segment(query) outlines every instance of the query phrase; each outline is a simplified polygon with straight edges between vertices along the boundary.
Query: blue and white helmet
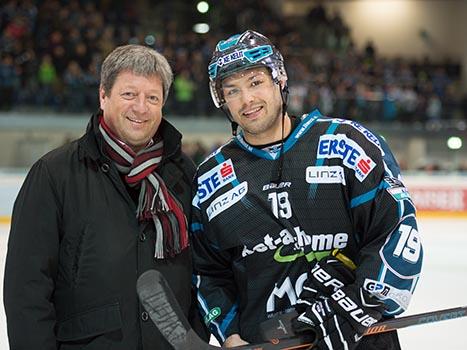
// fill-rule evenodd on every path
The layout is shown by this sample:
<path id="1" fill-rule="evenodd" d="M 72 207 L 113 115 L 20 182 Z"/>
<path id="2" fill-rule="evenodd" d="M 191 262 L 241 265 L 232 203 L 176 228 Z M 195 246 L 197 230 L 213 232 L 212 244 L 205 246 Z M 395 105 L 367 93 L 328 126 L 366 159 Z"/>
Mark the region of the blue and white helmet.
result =
<path id="1" fill-rule="evenodd" d="M 274 46 L 268 38 L 261 34 L 252 30 L 248 30 L 242 33 L 234 35 L 225 40 L 221 40 L 217 45 L 210 62 L 208 68 L 211 96 L 216 107 L 220 108 L 226 103 L 221 88 L 221 83 L 226 77 L 243 70 L 264 66 L 268 68 L 271 74 L 273 81 L 278 84 L 282 81 L 287 81 L 287 76 L 282 55 Z"/>

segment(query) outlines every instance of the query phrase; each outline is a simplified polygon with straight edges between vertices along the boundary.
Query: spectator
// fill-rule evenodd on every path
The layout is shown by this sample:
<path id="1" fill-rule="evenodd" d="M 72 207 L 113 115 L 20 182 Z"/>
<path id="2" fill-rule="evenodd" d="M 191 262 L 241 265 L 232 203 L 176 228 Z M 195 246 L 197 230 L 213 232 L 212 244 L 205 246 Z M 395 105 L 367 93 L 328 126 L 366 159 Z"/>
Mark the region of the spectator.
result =
<path id="1" fill-rule="evenodd" d="M 13 58 L 9 55 L 5 55 L 0 62 L 0 110 L 10 110 L 15 100 L 16 92 L 19 87 L 19 75 L 17 70 L 13 63 Z"/>
<path id="2" fill-rule="evenodd" d="M 193 114 L 194 99 L 195 85 L 191 78 L 188 70 L 184 69 L 177 75 L 174 81 L 175 108 L 176 112 L 181 115 L 186 115 Z"/>
<path id="3" fill-rule="evenodd" d="M 73 60 L 69 62 L 68 66 L 64 74 L 64 94 L 63 109 L 70 112 L 79 112 L 83 110 L 85 101 L 85 78 L 83 72 L 81 68 L 77 62 Z"/>
<path id="4" fill-rule="evenodd" d="M 54 88 L 57 82 L 57 74 L 50 55 L 46 54 L 43 57 L 41 62 L 39 66 L 38 75 L 38 80 L 40 88 L 37 95 L 37 102 L 39 105 L 54 106 L 55 104 L 55 93 Z"/>
<path id="5" fill-rule="evenodd" d="M 428 100 L 427 104 L 426 113 L 428 120 L 433 121 L 438 121 L 441 119 L 442 111 L 442 106 L 440 98 L 434 93 L 432 93 Z"/>

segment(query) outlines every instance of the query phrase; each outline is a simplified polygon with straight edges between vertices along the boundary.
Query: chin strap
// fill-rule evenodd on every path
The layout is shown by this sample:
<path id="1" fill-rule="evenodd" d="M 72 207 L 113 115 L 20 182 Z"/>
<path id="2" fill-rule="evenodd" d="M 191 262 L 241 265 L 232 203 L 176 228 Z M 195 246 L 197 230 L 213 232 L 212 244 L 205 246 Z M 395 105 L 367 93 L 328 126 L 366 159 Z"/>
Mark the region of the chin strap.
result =
<path id="1" fill-rule="evenodd" d="M 285 84 L 284 88 L 280 90 L 282 101 L 282 109 L 281 132 L 281 144 L 279 154 L 277 170 L 272 176 L 271 182 L 277 184 L 281 183 L 283 165 L 284 151 L 284 140 L 285 124 L 285 120 L 286 110 L 288 102 L 289 90 L 287 84 Z"/>
<path id="2" fill-rule="evenodd" d="M 220 108 L 227 117 L 231 124 L 231 130 L 232 134 L 234 137 L 237 136 L 238 123 L 236 123 L 233 119 L 231 114 L 227 106 L 225 105 L 224 105 Z"/>
<path id="3" fill-rule="evenodd" d="M 289 89 L 287 83 L 285 83 L 284 88 L 280 90 L 282 101 L 282 112 L 283 116 L 285 115 L 288 103 L 289 95 Z"/>
<path id="4" fill-rule="evenodd" d="M 237 132 L 238 124 L 236 122 L 232 121 L 231 122 L 231 126 L 232 134 L 235 138 L 237 136 Z"/>

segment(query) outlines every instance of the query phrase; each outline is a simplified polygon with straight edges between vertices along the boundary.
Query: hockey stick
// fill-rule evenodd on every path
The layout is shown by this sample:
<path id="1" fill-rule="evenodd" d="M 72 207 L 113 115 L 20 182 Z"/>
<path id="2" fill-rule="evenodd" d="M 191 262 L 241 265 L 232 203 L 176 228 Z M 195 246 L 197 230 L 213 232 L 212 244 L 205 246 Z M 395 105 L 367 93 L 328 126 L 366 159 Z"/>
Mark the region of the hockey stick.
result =
<path id="1" fill-rule="evenodd" d="M 459 318 L 467 316 L 467 306 L 461 306 L 463 307 L 458 307 L 433 311 L 419 314 L 411 315 L 380 322 L 368 328 L 364 334 L 365 335 L 369 335 L 387 332 L 412 326 Z M 261 323 L 260 328 L 262 336 L 266 339 L 276 338 L 281 339 L 295 336 L 294 332 L 291 325 L 291 320 L 299 315 L 295 311 L 291 311 L 291 312 L 274 317 Z"/>
<path id="2" fill-rule="evenodd" d="M 165 338 L 176 350 L 190 349 L 199 350 L 212 350 L 220 349 L 203 341 L 190 326 L 183 313 L 165 278 L 158 271 L 150 270 L 142 274 L 137 280 L 137 292 L 141 302 L 152 320 Z M 274 350 L 311 349 L 314 345 L 311 337 L 296 337 L 291 329 L 290 320 L 298 314 L 292 312 L 263 322 L 260 326 L 266 339 L 271 341 L 264 343 L 237 347 L 237 349 L 248 350 Z M 402 317 L 378 323 L 368 329 L 364 335 L 371 335 L 386 332 L 411 326 L 458 318 L 467 316 L 467 306 L 464 306 Z"/>
<path id="3" fill-rule="evenodd" d="M 140 300 L 143 306 L 163 336 L 175 350 L 216 350 L 220 348 L 212 345 L 211 345 L 202 340 L 190 326 L 181 309 L 170 287 L 164 277 L 158 271 L 152 270 L 148 270 L 138 278 L 136 289 Z M 285 339 L 273 339 L 269 342 L 261 344 L 250 345 L 238 347 L 235 349 L 248 350 L 291 350 L 308 349 L 313 346 L 310 337 L 294 337 Z"/>

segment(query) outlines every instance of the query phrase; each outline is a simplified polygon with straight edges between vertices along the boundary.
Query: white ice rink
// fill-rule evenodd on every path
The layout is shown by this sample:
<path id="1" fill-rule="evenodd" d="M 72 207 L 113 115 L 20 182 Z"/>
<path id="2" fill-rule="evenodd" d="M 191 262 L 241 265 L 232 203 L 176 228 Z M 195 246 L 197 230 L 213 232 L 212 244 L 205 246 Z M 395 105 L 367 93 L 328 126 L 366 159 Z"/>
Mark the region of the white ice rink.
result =
<path id="1" fill-rule="evenodd" d="M 451 218 L 439 219 L 424 218 L 419 220 L 419 229 L 421 233 L 425 251 L 423 274 L 406 315 L 459 306 L 467 306 L 467 219 L 455 219 Z M 467 350 L 467 317 L 459 319 L 412 327 L 399 331 L 403 350 L 435 349 L 452 350 Z M 2 282 L 3 286 L 3 274 L 7 240 L 9 229 L 8 225 L 0 225 L 0 258 Z M 9 349 L 7 340 L 5 314 L 2 306 L 0 313 L 0 350 Z M 1 290 L 1 300 L 3 300 L 3 288 Z"/>

